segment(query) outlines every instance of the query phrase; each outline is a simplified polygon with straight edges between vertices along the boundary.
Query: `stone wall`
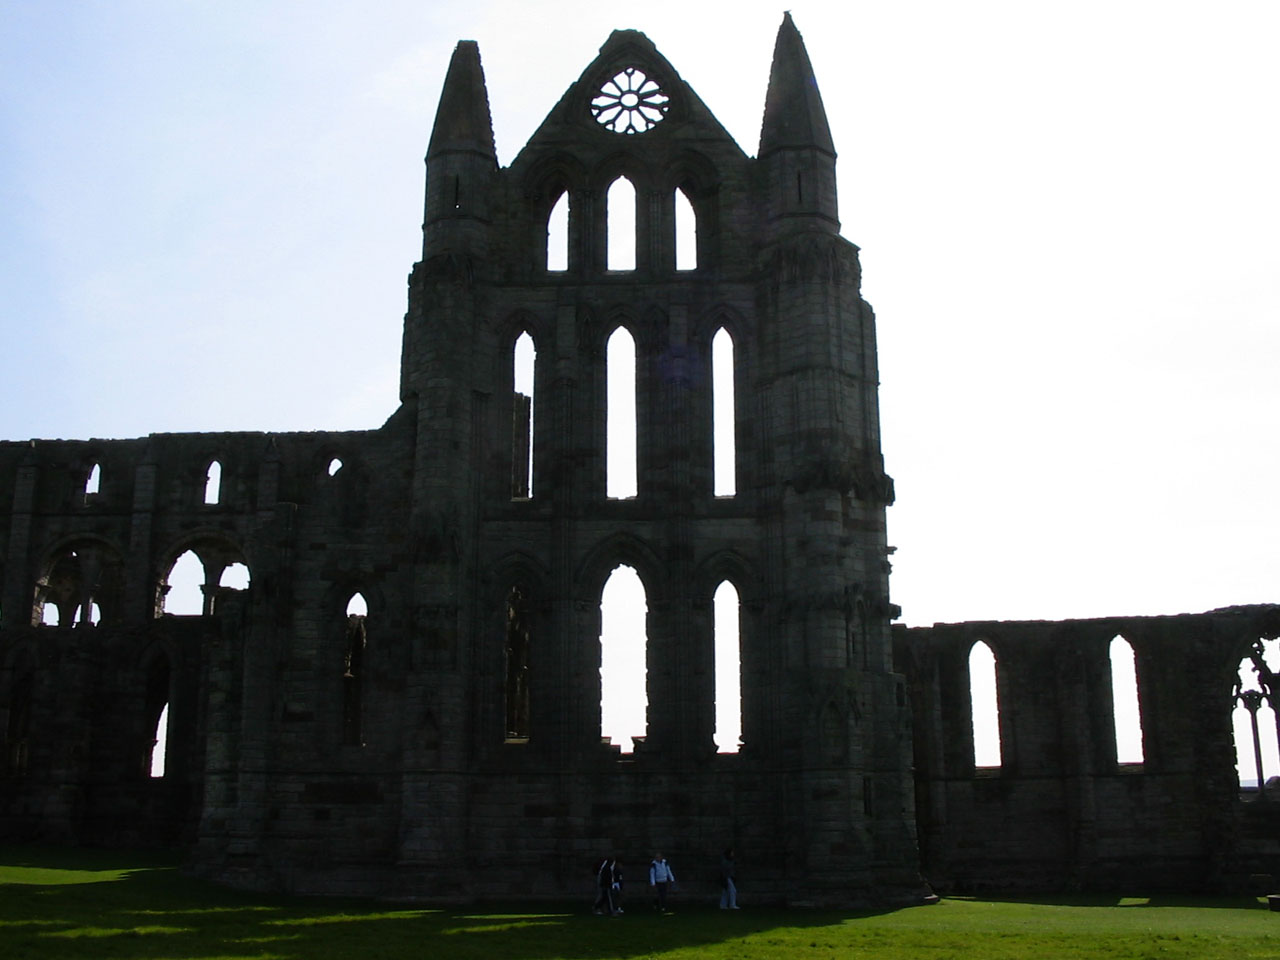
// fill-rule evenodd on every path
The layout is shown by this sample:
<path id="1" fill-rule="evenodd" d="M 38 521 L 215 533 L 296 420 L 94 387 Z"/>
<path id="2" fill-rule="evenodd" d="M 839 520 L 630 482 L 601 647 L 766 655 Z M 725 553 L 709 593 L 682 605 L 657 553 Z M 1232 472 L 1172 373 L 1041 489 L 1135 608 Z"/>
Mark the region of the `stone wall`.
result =
<path id="1" fill-rule="evenodd" d="M 0 808 L 73 842 L 134 842 L 144 815 L 110 789 L 173 794 L 170 830 L 152 839 L 193 838 L 196 868 L 246 886 L 434 897 L 580 894 L 595 858 L 612 851 L 639 868 L 655 848 L 666 850 L 688 890 L 712 895 L 720 851 L 733 845 L 757 898 L 838 904 L 918 898 L 905 689 L 892 664 L 884 515 L 893 491 L 880 459 L 874 317 L 861 295 L 857 248 L 838 235 L 833 145 L 804 45 L 788 16 L 778 34 L 758 159 L 747 156 L 643 34 L 617 30 L 508 168 L 498 168 L 478 48 L 464 40 L 454 53 L 429 147 L 423 255 L 409 277 L 399 409 L 381 429 L 353 433 L 166 435 L 134 440 L 0 444 L 4 555 L 0 693 L 13 753 Z M 647 731 L 632 754 L 601 738 L 601 590 L 613 569 L 635 568 L 645 588 Z M 623 329 L 636 343 L 636 495 L 607 494 L 607 340 Z M 737 754 L 716 753 L 713 593 L 728 581 L 739 592 L 743 745 Z M 736 470 L 733 496 L 714 494 L 711 341 L 721 329 L 733 339 Z M 624 70 L 642 71 L 665 104 L 633 135 L 597 122 L 591 105 Z M 616 271 L 607 264 L 609 184 L 622 175 L 636 187 L 635 268 Z M 175 619 L 161 602 L 173 559 L 191 547 L 207 571 L 203 616 Z M 140 762 L 159 703 L 170 702 L 181 764 L 158 786 Z M 79 766 L 60 765 L 54 741 L 83 736 L 102 705 L 113 704 L 121 729 L 103 726 Z M 697 268 L 676 269 L 676 195 L 688 199 L 696 218 Z M 547 269 L 547 215 L 568 194 L 567 268 Z M 527 334 L 537 353 L 532 401 L 514 391 L 513 346 Z M 248 589 L 229 591 L 219 577 L 234 562 L 250 569 Z M 216 459 L 223 479 L 217 503 L 204 503 L 207 470 Z M 531 455 L 532 491 L 512 482 Z M 368 601 L 366 615 L 347 615 L 354 593 Z M 39 625 L 51 603 L 66 626 Z M 533 421 L 531 446 L 515 427 Z"/>
<path id="2" fill-rule="evenodd" d="M 915 756 L 917 818 L 924 874 L 939 888 L 961 892 L 1026 889 L 1191 890 L 1246 888 L 1250 874 L 1280 874 L 1275 827 L 1280 824 L 1280 805 L 1240 792 L 1231 725 L 1237 669 L 1259 639 L 1280 637 L 1280 606 L 1230 608 L 1205 614 L 1084 620 L 940 624 L 930 628 L 897 629 L 895 655 L 911 689 Z M 976 642 L 984 641 L 996 656 L 1001 766 L 976 768 L 968 655 Z M 1142 763 L 1117 763 L 1109 645 L 1115 636 L 1126 639 L 1135 653 L 1143 748 Z"/>

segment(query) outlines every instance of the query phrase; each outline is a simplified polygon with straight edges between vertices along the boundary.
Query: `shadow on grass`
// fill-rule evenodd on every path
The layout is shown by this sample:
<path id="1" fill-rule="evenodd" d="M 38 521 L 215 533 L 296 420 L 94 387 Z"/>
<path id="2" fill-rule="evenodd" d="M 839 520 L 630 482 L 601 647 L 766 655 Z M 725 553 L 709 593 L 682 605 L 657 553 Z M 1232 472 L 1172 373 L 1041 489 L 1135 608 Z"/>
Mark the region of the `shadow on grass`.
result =
<path id="1" fill-rule="evenodd" d="M 677 905 L 674 914 L 660 915 L 635 902 L 621 918 L 595 917 L 586 903 L 548 905 L 512 904 L 441 908 L 411 907 L 374 902 L 251 895 L 180 875 L 172 857 L 142 857 L 108 851 L 0 850 L 0 940 L 6 960 L 49 958 L 269 958 L 318 960 L 372 956 L 392 960 L 429 957 L 545 960 L 643 957 L 684 948 L 691 951 L 780 928 L 819 927 L 848 918 L 849 914 L 771 909 L 728 912 L 709 907 Z"/>

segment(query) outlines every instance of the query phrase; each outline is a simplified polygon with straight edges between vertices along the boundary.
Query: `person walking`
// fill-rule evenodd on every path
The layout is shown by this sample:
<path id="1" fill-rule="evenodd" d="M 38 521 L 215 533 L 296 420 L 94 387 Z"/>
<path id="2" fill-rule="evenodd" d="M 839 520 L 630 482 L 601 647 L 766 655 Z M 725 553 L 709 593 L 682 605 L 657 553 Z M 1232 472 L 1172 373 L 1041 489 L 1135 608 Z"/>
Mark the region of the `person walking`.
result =
<path id="1" fill-rule="evenodd" d="M 613 909 L 615 914 L 622 914 L 624 911 L 622 906 L 623 892 L 623 877 L 622 868 L 620 860 L 615 857 L 612 867 L 612 881 L 611 888 L 613 903 Z"/>
<path id="2" fill-rule="evenodd" d="M 649 884 L 655 889 L 656 901 L 655 907 L 661 912 L 666 912 L 666 899 L 669 887 L 675 882 L 674 874 L 669 864 L 660 851 L 656 851 L 650 865 L 649 872 Z"/>
<path id="3" fill-rule="evenodd" d="M 597 916 L 606 914 L 612 916 L 615 912 L 614 891 L 614 858 L 606 857 L 597 864 L 596 877 L 597 896 L 593 905 L 593 911 Z"/>
<path id="4" fill-rule="evenodd" d="M 731 847 L 724 851 L 720 863 L 720 881 L 722 890 L 720 898 L 720 909 L 739 909 L 736 900 L 736 888 L 734 880 L 735 866 L 734 851 Z"/>

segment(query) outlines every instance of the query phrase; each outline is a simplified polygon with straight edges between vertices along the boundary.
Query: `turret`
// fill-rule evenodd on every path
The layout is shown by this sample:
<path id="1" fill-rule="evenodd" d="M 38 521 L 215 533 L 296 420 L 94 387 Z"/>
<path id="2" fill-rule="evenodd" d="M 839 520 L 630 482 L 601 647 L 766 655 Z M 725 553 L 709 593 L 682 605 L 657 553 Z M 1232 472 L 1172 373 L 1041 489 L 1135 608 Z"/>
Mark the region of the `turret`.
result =
<path id="1" fill-rule="evenodd" d="M 473 41 L 460 41 L 455 48 L 446 76 L 426 157 L 427 173 L 423 260 L 444 253 L 483 253 L 485 231 L 490 219 L 488 200 L 491 178 L 498 167 L 486 87 L 477 44 Z"/>
<path id="2" fill-rule="evenodd" d="M 839 230 L 835 170 L 836 155 L 820 93 L 802 37 L 787 12 L 777 34 L 757 157 L 764 167 L 764 188 L 768 221 L 781 232 L 812 229 L 834 232 Z"/>

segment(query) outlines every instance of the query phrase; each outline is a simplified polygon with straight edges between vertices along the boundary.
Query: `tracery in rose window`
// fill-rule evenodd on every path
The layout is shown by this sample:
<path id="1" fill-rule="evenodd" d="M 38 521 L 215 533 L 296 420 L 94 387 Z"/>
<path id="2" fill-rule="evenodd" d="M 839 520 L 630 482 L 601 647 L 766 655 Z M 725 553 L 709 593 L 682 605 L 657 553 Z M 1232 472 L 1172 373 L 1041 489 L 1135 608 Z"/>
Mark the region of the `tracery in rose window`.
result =
<path id="1" fill-rule="evenodd" d="M 669 99 L 657 82 L 646 76 L 638 67 L 628 67 L 604 83 L 591 102 L 591 111 L 597 122 L 616 133 L 630 135 L 646 132 L 664 118 L 669 105 Z"/>

